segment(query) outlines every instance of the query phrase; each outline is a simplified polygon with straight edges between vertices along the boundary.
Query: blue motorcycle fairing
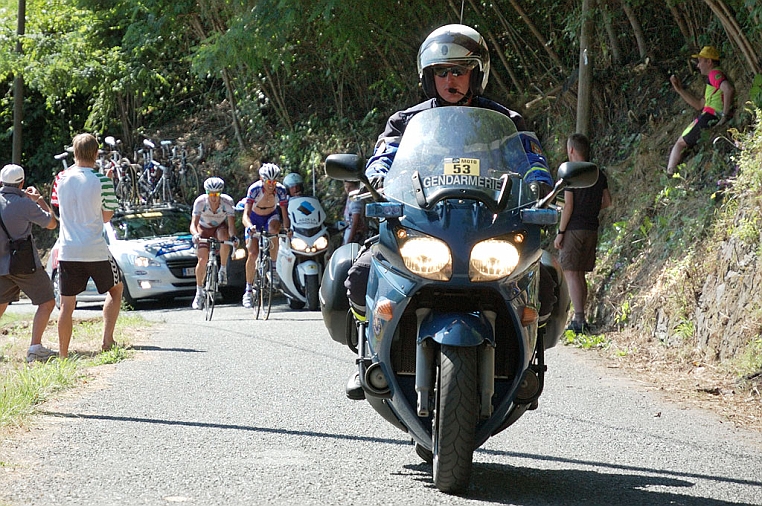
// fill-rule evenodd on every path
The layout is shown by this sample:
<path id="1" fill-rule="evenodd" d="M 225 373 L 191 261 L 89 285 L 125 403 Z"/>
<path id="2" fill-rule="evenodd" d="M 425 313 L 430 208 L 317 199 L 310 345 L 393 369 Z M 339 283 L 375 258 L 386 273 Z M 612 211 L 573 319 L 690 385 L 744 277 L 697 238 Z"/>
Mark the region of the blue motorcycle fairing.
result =
<path id="1" fill-rule="evenodd" d="M 486 340 L 493 346 L 495 342 L 495 337 L 490 323 L 482 314 L 445 312 L 441 313 L 432 311 L 421 324 L 418 336 L 419 342 L 430 338 L 442 345 L 457 346 L 462 347 L 477 346 Z"/>

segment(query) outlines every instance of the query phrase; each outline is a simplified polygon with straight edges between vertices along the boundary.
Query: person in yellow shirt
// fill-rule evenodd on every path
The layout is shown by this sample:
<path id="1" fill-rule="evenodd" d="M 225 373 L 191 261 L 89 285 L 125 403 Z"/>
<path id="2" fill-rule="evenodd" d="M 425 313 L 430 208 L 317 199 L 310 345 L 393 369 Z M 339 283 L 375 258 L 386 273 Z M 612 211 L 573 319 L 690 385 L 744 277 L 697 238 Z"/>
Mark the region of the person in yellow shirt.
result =
<path id="1" fill-rule="evenodd" d="M 670 76 L 670 81 L 675 91 L 692 107 L 700 111 L 699 116 L 682 133 L 675 143 L 671 151 L 667 167 L 667 175 L 673 175 L 685 149 L 696 145 L 701 135 L 701 130 L 726 123 L 732 116 L 732 108 L 734 93 L 734 88 L 723 71 L 718 68 L 720 57 L 719 51 L 714 46 L 705 46 L 698 54 L 694 54 L 691 58 L 697 58 L 697 67 L 702 75 L 706 76 L 706 83 L 704 96 L 699 98 L 683 88 L 681 81 L 674 75 Z"/>

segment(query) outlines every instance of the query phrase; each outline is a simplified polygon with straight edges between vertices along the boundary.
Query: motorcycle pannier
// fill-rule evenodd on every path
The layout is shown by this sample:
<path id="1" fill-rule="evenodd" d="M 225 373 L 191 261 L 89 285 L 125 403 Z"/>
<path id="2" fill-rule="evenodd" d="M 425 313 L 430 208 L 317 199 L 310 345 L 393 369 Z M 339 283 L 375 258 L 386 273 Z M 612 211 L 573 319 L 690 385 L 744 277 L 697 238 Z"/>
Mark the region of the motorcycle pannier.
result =
<path id="1" fill-rule="evenodd" d="M 332 255 L 322 280 L 320 291 L 320 303 L 323 319 L 333 340 L 345 345 L 347 344 L 347 323 L 349 307 L 349 302 L 347 296 L 347 290 L 344 284 L 351 266 L 359 251 L 359 245 L 355 243 L 349 243 L 337 249 Z"/>

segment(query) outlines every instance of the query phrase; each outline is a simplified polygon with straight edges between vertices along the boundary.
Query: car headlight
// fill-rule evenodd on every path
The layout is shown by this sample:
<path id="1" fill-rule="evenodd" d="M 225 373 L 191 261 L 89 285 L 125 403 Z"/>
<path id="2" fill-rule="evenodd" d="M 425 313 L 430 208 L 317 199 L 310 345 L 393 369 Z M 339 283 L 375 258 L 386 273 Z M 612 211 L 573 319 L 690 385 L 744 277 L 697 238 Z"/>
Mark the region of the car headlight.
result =
<path id="1" fill-rule="evenodd" d="M 142 256 L 135 256 L 132 260 L 133 265 L 136 267 L 150 267 L 148 266 L 154 267 L 162 265 L 156 260 L 148 257 Z"/>
<path id="2" fill-rule="evenodd" d="M 450 249 L 445 242 L 433 237 L 403 229 L 399 229 L 396 233 L 400 254 L 406 267 L 413 273 L 427 279 L 438 281 L 448 281 L 452 274 L 452 259 Z"/>
<path id="3" fill-rule="evenodd" d="M 489 239 L 478 243 L 472 249 L 469 266 L 469 276 L 471 280 L 475 282 L 482 281 L 491 281 L 508 276 L 515 269 L 518 264 L 520 255 L 516 246 L 509 241 L 497 239 Z"/>

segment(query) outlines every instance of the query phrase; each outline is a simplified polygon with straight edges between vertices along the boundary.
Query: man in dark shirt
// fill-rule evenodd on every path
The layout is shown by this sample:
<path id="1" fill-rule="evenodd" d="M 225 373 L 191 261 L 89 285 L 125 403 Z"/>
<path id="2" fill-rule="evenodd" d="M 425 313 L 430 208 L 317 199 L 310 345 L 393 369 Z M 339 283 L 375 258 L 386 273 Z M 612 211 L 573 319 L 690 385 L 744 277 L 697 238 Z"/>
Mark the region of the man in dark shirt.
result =
<path id="1" fill-rule="evenodd" d="M 586 276 L 586 272 L 591 272 L 595 267 L 599 221 L 598 217 L 600 210 L 611 206 L 611 198 L 605 173 L 600 170 L 598 181 L 592 187 L 564 191 L 564 205 L 561 215 L 558 234 L 554 242 L 555 247 L 560 251 L 559 259 L 568 287 L 574 310 L 574 317 L 568 329 L 581 334 L 588 330 L 585 315 L 585 307 L 588 294 Z M 569 161 L 589 161 L 589 140 L 583 134 L 575 133 L 567 140 L 567 152 Z"/>

